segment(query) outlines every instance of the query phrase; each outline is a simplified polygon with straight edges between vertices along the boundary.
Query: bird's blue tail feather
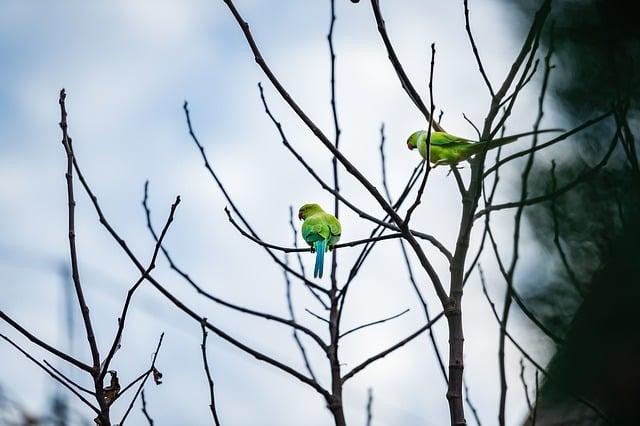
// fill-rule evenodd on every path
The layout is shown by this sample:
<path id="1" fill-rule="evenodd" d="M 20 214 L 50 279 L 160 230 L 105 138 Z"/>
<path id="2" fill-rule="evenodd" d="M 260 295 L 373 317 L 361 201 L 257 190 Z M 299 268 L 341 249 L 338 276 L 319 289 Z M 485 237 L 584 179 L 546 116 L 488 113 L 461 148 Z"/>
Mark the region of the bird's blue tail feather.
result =
<path id="1" fill-rule="evenodd" d="M 323 274 L 324 253 L 325 255 L 327 241 L 324 240 L 314 242 L 314 248 L 316 252 L 316 258 L 314 272 L 314 278 L 322 278 Z"/>

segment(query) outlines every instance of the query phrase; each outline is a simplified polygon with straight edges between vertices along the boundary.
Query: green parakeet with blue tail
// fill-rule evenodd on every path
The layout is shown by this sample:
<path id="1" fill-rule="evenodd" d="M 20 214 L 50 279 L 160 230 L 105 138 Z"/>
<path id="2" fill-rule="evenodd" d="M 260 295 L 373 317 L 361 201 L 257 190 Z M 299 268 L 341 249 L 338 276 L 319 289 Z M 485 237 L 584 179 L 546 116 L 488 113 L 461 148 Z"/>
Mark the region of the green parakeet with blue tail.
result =
<path id="1" fill-rule="evenodd" d="M 522 137 L 540 133 L 563 131 L 560 129 L 543 130 L 527 132 L 495 139 L 488 141 L 477 142 L 443 132 L 435 131 L 431 131 L 430 144 L 430 162 L 436 166 L 441 165 L 454 165 L 458 163 L 469 159 L 473 156 L 486 150 L 490 150 L 513 142 Z M 407 145 L 410 150 L 417 148 L 423 159 L 427 160 L 426 150 L 427 134 L 427 130 L 421 130 L 413 133 L 407 140 Z"/>
<path id="2" fill-rule="evenodd" d="M 316 256 L 314 271 L 314 278 L 322 278 L 323 274 L 324 254 L 329 250 L 339 241 L 341 234 L 341 225 L 336 217 L 324 211 L 318 204 L 313 203 L 304 205 L 299 209 L 298 218 L 303 221 L 301 232 L 304 240 L 309 244 Z"/>

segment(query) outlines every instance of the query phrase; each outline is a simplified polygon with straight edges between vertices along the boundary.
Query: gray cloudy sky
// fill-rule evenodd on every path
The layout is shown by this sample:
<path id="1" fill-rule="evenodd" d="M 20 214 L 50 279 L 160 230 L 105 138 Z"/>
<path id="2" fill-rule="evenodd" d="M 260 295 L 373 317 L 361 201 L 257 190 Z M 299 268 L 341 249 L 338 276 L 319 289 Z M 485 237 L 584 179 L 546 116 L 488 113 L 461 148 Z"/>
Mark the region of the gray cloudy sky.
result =
<path id="1" fill-rule="evenodd" d="M 223 216 L 225 201 L 210 180 L 188 136 L 181 107 L 184 99 L 190 101 L 193 123 L 219 175 L 250 222 L 266 240 L 289 246 L 288 206 L 314 201 L 328 206 L 333 202 L 289 155 L 262 109 L 256 84 L 264 79 L 223 1 L 25 2 L 6 0 L 0 4 L 0 308 L 51 343 L 64 348 L 62 280 L 57 270 L 68 258 L 64 170 L 66 166 L 59 128 L 58 91 L 66 87 L 70 130 L 78 158 L 110 221 L 145 260 L 153 249 L 140 204 L 144 181 L 149 178 L 154 221 L 160 226 L 176 193 L 184 198 L 166 241 L 177 263 L 217 296 L 261 310 L 286 315 L 282 274 L 261 249 L 239 236 Z M 396 197 L 418 159 L 404 144 L 407 134 L 426 125 L 400 87 L 378 36 L 369 4 L 337 0 L 336 34 L 338 103 L 344 152 L 376 184 L 380 183 L 378 149 L 380 123 L 386 122 L 390 186 Z M 465 37 L 462 1 L 407 1 L 383 1 L 386 22 L 401 59 L 420 92 L 425 96 L 430 42 L 436 41 L 435 103 L 445 111 L 443 123 L 449 132 L 472 137 L 474 132 L 461 116 L 463 112 L 479 123 L 490 101 Z M 120 351 L 113 366 L 125 383 L 147 367 L 160 332 L 167 333 L 157 364 L 164 374 L 164 384 L 147 386 L 148 405 L 158 424 L 208 425 L 208 393 L 201 366 L 199 327 L 145 283 L 136 295 Z M 269 63 L 293 96 L 328 134 L 332 134 L 326 37 L 329 21 L 329 0 L 237 1 Z M 330 425 L 332 421 L 322 399 L 313 390 L 211 335 L 208 343 L 220 415 L 225 425 Z M 345 386 L 347 420 L 354 424 L 364 423 L 367 387 L 373 387 L 375 425 L 442 425 L 448 420 L 445 387 L 426 335 L 364 371 Z M 425 321 L 410 287 L 397 241 L 379 243 L 353 285 L 343 322 L 345 329 L 411 308 L 406 316 L 348 337 L 340 350 L 346 370 L 419 327 Z M 136 271 L 102 229 L 86 196 L 78 189 L 77 234 L 84 287 L 103 353 L 111 340 L 126 291 L 137 278 Z M 465 293 L 466 379 L 481 416 L 491 425 L 498 413 L 497 328 L 474 275 Z M 187 304 L 242 341 L 302 370 L 303 365 L 288 329 L 233 313 L 198 297 L 160 261 L 156 275 Z M 525 21 L 506 1 L 478 0 L 471 2 L 473 28 L 492 81 L 503 78 L 522 41 Z M 438 169 L 431 176 L 423 204 L 414 216 L 415 227 L 438 237 L 451 248 L 457 231 L 459 201 L 454 180 Z M 0 343 L 0 382 L 11 398 L 38 412 L 56 385 L 10 346 Z M 266 83 L 266 97 L 292 142 L 323 177 L 330 178 L 330 156 Z M 519 355 L 509 347 L 509 420 L 515 424 L 525 414 L 525 402 L 517 376 Z M 532 128 L 538 85 L 527 90 L 508 127 L 514 133 Z M 525 321 L 516 314 L 512 330 L 542 362 L 551 354 L 543 338 L 527 330 Z M 318 311 L 317 303 L 294 281 L 297 318 L 325 336 L 324 324 L 304 313 L 305 307 Z M 377 216 L 383 213 L 370 196 L 342 170 L 343 194 Z M 343 240 L 365 238 L 372 226 L 343 207 Z M 544 255 L 525 243 L 518 278 L 539 269 Z M 483 260 L 493 298 L 502 298 L 504 286 L 489 252 Z M 514 199 L 519 167 L 516 163 L 506 172 L 496 199 Z M 494 225 L 507 255 L 513 219 L 508 213 L 495 215 Z M 328 385 L 327 360 L 307 342 L 322 383 Z M 344 280 L 358 250 L 341 250 L 339 277 Z M 77 323 L 75 355 L 89 359 L 81 326 Z M 418 275 L 433 312 L 439 312 L 437 300 L 423 273 Z M 41 358 L 46 356 L 3 323 L 0 328 Z M 447 268 L 436 250 L 426 248 L 438 270 L 446 274 Z M 435 327 L 441 347 L 446 354 L 446 323 Z M 544 120 L 547 127 L 564 123 L 556 117 Z M 136 407 L 130 424 L 144 422 Z"/>

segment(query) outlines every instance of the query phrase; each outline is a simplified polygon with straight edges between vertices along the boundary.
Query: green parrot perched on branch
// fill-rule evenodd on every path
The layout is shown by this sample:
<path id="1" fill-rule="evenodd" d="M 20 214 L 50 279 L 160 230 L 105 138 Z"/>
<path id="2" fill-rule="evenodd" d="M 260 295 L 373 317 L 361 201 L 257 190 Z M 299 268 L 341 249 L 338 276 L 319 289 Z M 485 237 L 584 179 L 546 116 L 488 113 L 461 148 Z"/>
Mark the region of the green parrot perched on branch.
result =
<path id="1" fill-rule="evenodd" d="M 473 156 L 486 150 L 486 151 L 514 142 L 519 138 L 536 134 L 548 132 L 559 132 L 563 129 L 548 129 L 546 130 L 532 131 L 486 141 L 479 142 L 452 135 L 445 132 L 435 131 L 431 131 L 430 144 L 430 153 L 429 160 L 434 166 L 443 165 L 455 165 L 463 161 L 468 160 Z M 417 148 L 423 159 L 427 159 L 426 151 L 427 131 L 421 130 L 413 133 L 407 140 L 407 145 L 410 150 Z"/>
<path id="2" fill-rule="evenodd" d="M 314 278 L 322 278 L 323 274 L 324 253 L 332 249 L 335 244 L 339 241 L 341 234 L 341 227 L 340 223 L 336 217 L 327 213 L 317 204 L 306 204 L 299 208 L 298 217 L 300 220 L 304 220 L 301 231 L 303 238 L 311 247 L 316 256 L 314 271 Z"/>

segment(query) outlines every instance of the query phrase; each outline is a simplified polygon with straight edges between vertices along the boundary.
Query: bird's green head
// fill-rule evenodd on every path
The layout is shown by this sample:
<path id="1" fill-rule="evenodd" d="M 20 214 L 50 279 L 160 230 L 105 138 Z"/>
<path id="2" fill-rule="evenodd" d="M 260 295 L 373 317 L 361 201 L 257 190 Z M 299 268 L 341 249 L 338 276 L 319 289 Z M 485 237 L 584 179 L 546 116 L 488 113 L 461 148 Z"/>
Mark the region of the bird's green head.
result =
<path id="1" fill-rule="evenodd" d="M 306 204 L 299 208 L 298 217 L 301 221 L 312 215 L 320 212 L 324 212 L 324 211 L 318 204 L 313 203 L 309 204 Z"/>
<path id="2" fill-rule="evenodd" d="M 418 146 L 418 141 L 422 138 L 426 138 L 427 134 L 427 132 L 423 130 L 419 130 L 421 131 L 417 131 L 410 135 L 410 136 L 407 140 L 407 145 L 410 150 L 416 149 Z"/>

